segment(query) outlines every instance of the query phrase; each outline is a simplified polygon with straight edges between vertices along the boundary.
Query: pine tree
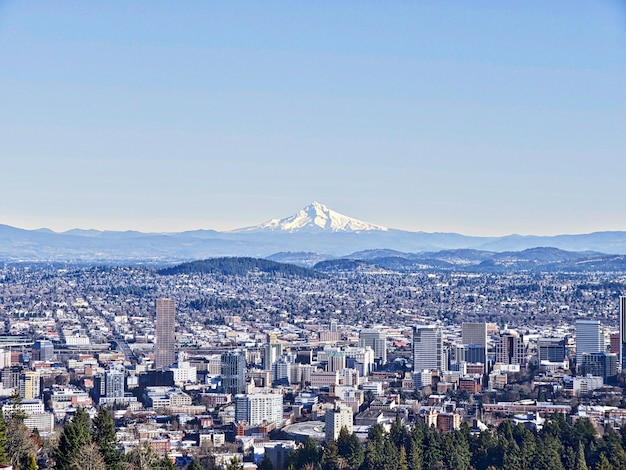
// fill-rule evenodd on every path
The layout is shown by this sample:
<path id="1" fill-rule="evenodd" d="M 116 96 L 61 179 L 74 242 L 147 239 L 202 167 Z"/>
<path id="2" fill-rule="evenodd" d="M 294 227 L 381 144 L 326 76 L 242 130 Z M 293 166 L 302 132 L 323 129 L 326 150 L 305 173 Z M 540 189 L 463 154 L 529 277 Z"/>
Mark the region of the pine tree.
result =
<path id="1" fill-rule="evenodd" d="M 614 470 L 616 467 L 614 467 L 609 461 L 604 453 L 603 452 L 600 456 L 599 460 L 594 467 L 594 470 Z M 622 467 L 617 467 L 618 468 L 624 468 Z"/>
<path id="2" fill-rule="evenodd" d="M 57 470 L 71 470 L 73 460 L 80 450 L 83 445 L 88 444 L 92 442 L 92 437 L 91 422 L 89 416 L 84 408 L 79 407 L 71 420 L 67 422 L 60 436 L 58 446 L 55 453 L 56 467 Z"/>
<path id="3" fill-rule="evenodd" d="M 341 466 L 340 464 L 337 443 L 335 440 L 330 440 L 324 449 L 322 456 L 322 470 L 340 470 Z"/>
<path id="4" fill-rule="evenodd" d="M 106 464 L 107 470 L 115 470 L 119 468 L 122 460 L 122 454 L 118 449 L 118 444 L 116 438 L 114 422 L 110 412 L 105 408 L 101 408 L 99 412 L 93 420 L 93 437 L 94 441 L 98 446 Z"/>
<path id="5" fill-rule="evenodd" d="M 339 456 L 343 458 L 347 464 L 349 468 L 354 469 L 359 468 L 362 464 L 364 460 L 364 450 L 362 445 L 355 433 L 349 433 L 345 427 L 342 427 L 337 442 L 338 452 Z"/>
<path id="6" fill-rule="evenodd" d="M 586 461 L 584 452 L 584 448 L 582 443 L 581 441 L 578 446 L 577 458 L 576 459 L 574 470 L 589 470 Z"/>

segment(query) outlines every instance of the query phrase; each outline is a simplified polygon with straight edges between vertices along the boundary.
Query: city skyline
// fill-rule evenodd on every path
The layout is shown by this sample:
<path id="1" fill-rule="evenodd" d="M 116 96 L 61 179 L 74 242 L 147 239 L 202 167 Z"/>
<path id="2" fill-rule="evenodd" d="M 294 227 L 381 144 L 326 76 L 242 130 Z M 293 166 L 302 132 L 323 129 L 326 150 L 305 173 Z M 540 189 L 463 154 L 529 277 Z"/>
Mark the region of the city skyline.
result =
<path id="1" fill-rule="evenodd" d="M 621 2 L 549 2 L 448 4 L 388 2 L 379 4 L 317 2 L 313 5 L 279 2 L 230 5 L 188 1 L 174 5 L 140 2 L 54 5 L 32 2 L 4 2 L 0 7 L 0 131 L 3 172 L 1 223 L 22 228 L 125 230 L 172 232 L 200 229 L 230 230 L 285 216 L 315 200 L 358 219 L 402 230 L 500 236 L 514 233 L 544 235 L 626 229 L 618 214 L 626 212 L 620 177 L 625 172 L 626 60 L 622 50 L 626 37 L 626 10 Z"/>

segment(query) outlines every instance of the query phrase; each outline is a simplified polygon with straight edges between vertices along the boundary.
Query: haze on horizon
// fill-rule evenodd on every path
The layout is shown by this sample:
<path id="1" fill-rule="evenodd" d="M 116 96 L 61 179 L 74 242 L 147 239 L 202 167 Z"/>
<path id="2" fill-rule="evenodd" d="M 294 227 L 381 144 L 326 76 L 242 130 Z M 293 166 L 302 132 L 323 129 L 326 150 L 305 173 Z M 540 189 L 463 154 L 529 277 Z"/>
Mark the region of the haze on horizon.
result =
<path id="1" fill-rule="evenodd" d="M 315 200 L 343 214 L 375 224 L 406 230 L 480 235 L 584 233 L 626 229 L 624 183 L 626 163 L 626 6 L 620 1 L 587 2 L 557 0 L 553 2 L 306 2 L 72 2 L 0 2 L 0 224 L 63 231 L 73 228 L 167 232 L 201 229 L 231 230 L 289 216 Z"/>

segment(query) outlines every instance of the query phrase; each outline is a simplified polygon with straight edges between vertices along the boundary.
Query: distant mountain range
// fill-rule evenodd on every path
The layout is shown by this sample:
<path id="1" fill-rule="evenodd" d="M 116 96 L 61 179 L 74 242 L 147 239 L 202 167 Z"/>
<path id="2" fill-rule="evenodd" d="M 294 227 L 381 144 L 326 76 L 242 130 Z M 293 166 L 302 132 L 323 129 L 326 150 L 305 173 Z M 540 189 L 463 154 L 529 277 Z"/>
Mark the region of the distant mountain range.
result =
<path id="1" fill-rule="evenodd" d="M 227 256 L 244 256 L 284 261 L 305 266 L 313 266 L 318 262 L 341 257 L 354 252 L 377 253 L 376 258 L 400 259 L 395 263 L 414 262 L 409 253 L 422 258 L 428 254 L 445 252 L 445 258 L 429 257 L 442 263 L 469 262 L 467 249 L 484 258 L 481 262 L 506 263 L 494 259 L 489 253 L 515 252 L 541 247 L 549 247 L 572 252 L 591 252 L 618 255 L 626 254 L 626 232 L 599 232 L 579 235 L 479 237 L 450 233 L 411 232 L 384 227 L 345 216 L 315 201 L 290 217 L 274 219 L 259 225 L 226 232 L 211 230 L 198 230 L 175 233 L 153 233 L 86 230 L 76 229 L 60 233 L 46 229 L 26 230 L 0 224 L 0 261 L 15 262 L 156 263 L 162 264 Z"/>

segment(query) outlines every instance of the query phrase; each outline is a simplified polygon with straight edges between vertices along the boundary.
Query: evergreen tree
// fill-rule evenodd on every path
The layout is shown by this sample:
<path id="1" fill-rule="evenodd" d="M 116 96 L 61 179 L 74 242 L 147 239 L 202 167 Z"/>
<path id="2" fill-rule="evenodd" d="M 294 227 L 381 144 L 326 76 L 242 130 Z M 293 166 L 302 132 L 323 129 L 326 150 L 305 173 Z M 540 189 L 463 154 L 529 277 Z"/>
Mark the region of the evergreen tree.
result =
<path id="1" fill-rule="evenodd" d="M 424 425 L 418 422 L 414 426 L 410 433 L 407 444 L 408 452 L 407 460 L 410 468 L 414 470 L 421 470 L 423 462 L 423 451 Z"/>
<path id="2" fill-rule="evenodd" d="M 583 444 L 581 441 L 578 446 L 577 458 L 576 459 L 574 470 L 589 470 L 586 462 Z"/>
<path id="3" fill-rule="evenodd" d="M 444 458 L 446 468 L 450 470 L 469 470 L 471 467 L 471 454 L 468 442 L 465 435 L 459 431 L 447 433 L 444 439 Z"/>
<path id="4" fill-rule="evenodd" d="M 385 437 L 385 431 L 383 427 L 377 424 L 369 430 L 367 443 L 365 453 L 364 468 L 367 470 L 385 470 L 391 467 L 390 462 L 386 461 L 386 457 L 384 451 L 385 446 L 389 444 Z"/>
<path id="5" fill-rule="evenodd" d="M 106 464 L 107 470 L 115 470 L 119 468 L 122 460 L 122 454 L 118 449 L 118 445 L 115 432 L 115 425 L 111 414 L 107 408 L 101 408 L 93 421 L 93 439 L 99 448 Z"/>
<path id="6" fill-rule="evenodd" d="M 55 453 L 56 467 L 57 470 L 70 470 L 73 460 L 80 450 L 83 445 L 88 444 L 92 442 L 92 435 L 91 424 L 89 416 L 84 408 L 79 407 L 74 416 L 65 426 L 60 436 L 58 446 Z"/>
<path id="7" fill-rule="evenodd" d="M 441 433 L 432 427 L 426 430 L 424 437 L 424 451 L 423 466 L 424 470 L 436 470 L 442 468 L 444 459 L 443 450 L 443 445 Z"/>
<path id="8" fill-rule="evenodd" d="M 470 440 L 470 449 L 472 456 L 471 465 L 478 470 L 486 470 L 492 466 L 494 467 L 501 464 L 501 461 L 497 455 L 498 449 L 498 438 L 494 428 L 489 428 L 489 429 L 482 431 L 478 436 Z"/>
<path id="9" fill-rule="evenodd" d="M 5 419 L 0 416 L 0 464 L 7 464 L 9 460 L 7 452 L 7 443 L 8 439 L 7 432 L 7 427 Z"/>
<path id="10" fill-rule="evenodd" d="M 398 467 L 397 465 L 398 470 L 409 470 L 406 448 L 403 445 L 400 449 L 399 453 L 398 462 Z"/>
<path id="11" fill-rule="evenodd" d="M 340 457 L 344 459 L 348 467 L 349 468 L 354 469 L 358 468 L 363 464 L 364 458 L 364 450 L 362 445 L 355 433 L 349 433 L 345 427 L 342 427 L 337 441 L 338 453 Z"/>
<path id="12" fill-rule="evenodd" d="M 322 470 L 339 470 L 343 467 L 340 462 L 340 458 L 338 452 L 337 442 L 334 440 L 330 440 L 324 449 L 321 462 Z"/>
<path id="13" fill-rule="evenodd" d="M 287 460 L 287 467 L 296 470 L 303 468 L 307 465 L 310 464 L 316 467 L 319 465 L 320 457 L 320 452 L 318 446 L 312 438 L 308 437 L 302 446 L 291 452 Z"/>
<path id="14" fill-rule="evenodd" d="M 613 470 L 616 468 L 625 468 L 623 467 L 614 467 L 609 461 L 604 453 L 603 452 L 600 456 L 599 460 L 594 467 L 594 470 Z"/>

